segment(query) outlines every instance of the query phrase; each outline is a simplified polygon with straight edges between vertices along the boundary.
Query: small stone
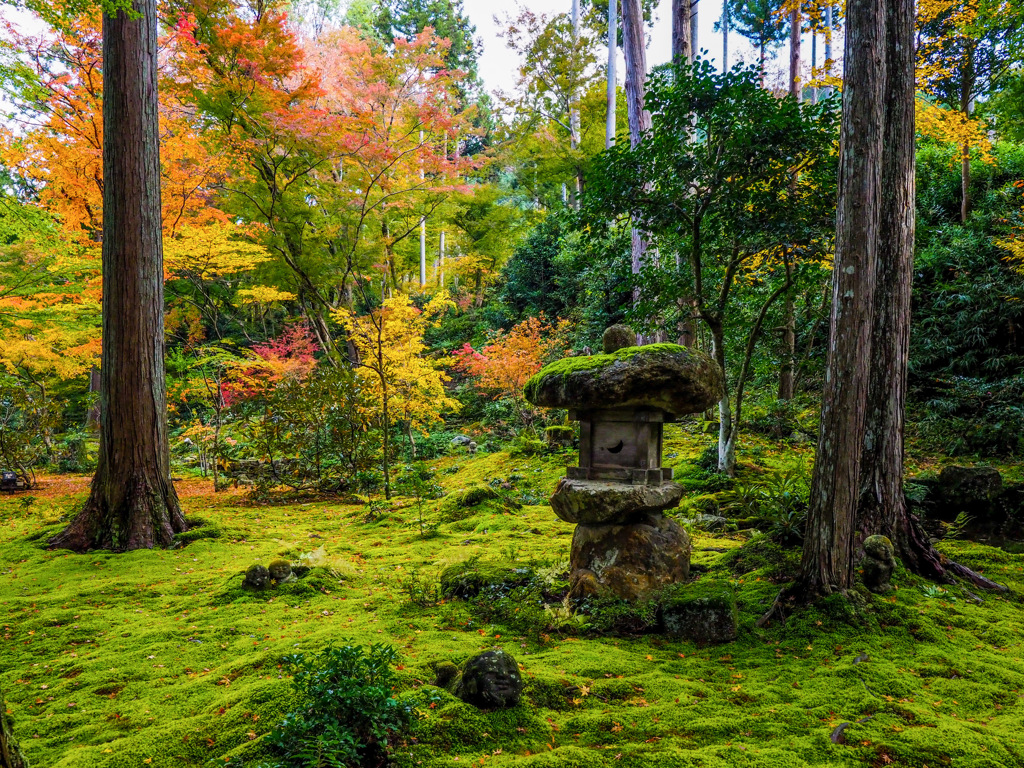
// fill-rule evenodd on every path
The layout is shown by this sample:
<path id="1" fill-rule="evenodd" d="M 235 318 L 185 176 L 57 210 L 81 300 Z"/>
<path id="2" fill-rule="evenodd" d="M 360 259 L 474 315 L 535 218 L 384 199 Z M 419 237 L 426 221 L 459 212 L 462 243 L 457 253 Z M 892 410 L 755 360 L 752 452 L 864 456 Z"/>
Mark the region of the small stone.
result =
<path id="1" fill-rule="evenodd" d="M 597 593 L 629 600 L 645 599 L 669 585 L 685 581 L 689 574 L 691 544 L 688 534 L 676 521 L 659 514 L 648 514 L 629 524 L 591 525 L 578 525 L 574 534 L 570 554 L 570 582 L 573 595 L 596 589 Z M 590 582 L 591 574 L 596 582 L 596 587 Z M 581 585 L 585 579 L 589 586 Z"/>
<path id="2" fill-rule="evenodd" d="M 268 585 L 270 578 L 270 574 L 268 568 L 260 564 L 254 564 L 247 569 L 244 580 L 244 585 L 256 589 L 263 589 Z"/>
<path id="3" fill-rule="evenodd" d="M 467 446 L 467 452 L 469 455 L 473 455 L 477 452 L 478 446 L 475 441 L 471 441 Z"/>
<path id="4" fill-rule="evenodd" d="M 730 642 L 736 638 L 738 630 L 738 618 L 734 592 L 729 584 L 701 580 L 692 584 L 680 584 L 667 588 L 660 598 L 662 621 L 666 634 L 686 639 L 701 645 Z"/>
<path id="5" fill-rule="evenodd" d="M 434 685 L 438 687 L 443 688 L 454 694 L 455 694 L 462 679 L 462 674 L 457 665 L 451 662 L 439 662 L 435 668 L 436 676 Z"/>
<path id="6" fill-rule="evenodd" d="M 292 578 L 292 569 L 289 561 L 281 559 L 276 559 L 269 564 L 268 569 L 269 575 L 271 579 L 278 583 L 284 582 Z"/>
<path id="7" fill-rule="evenodd" d="M 605 330 L 602 339 L 602 348 L 604 353 L 611 353 L 624 348 L 637 346 L 637 335 L 630 327 L 622 324 L 617 324 L 609 327 Z"/>
<path id="8" fill-rule="evenodd" d="M 887 537 L 880 535 L 868 536 L 864 541 L 865 556 L 861 563 L 865 586 L 874 593 L 885 593 L 891 589 L 890 579 L 895 565 L 895 553 L 893 544 Z"/>
<path id="9" fill-rule="evenodd" d="M 467 445 L 472 442 L 470 438 L 466 436 L 462 435 L 456 435 L 451 441 L 451 445 L 458 447 Z"/>
<path id="10" fill-rule="evenodd" d="M 549 501 L 556 515 L 565 522 L 593 525 L 612 523 L 624 523 L 651 513 L 659 512 L 675 507 L 682 497 L 683 488 L 675 483 L 662 483 L 658 485 L 629 485 L 617 482 L 561 478 Z"/>
<path id="11" fill-rule="evenodd" d="M 481 653 L 469 659 L 463 666 L 461 678 L 457 686 L 456 695 L 464 701 L 479 708 L 494 709 L 512 707 L 519 703 L 523 685 L 517 662 L 513 657 L 502 650 L 494 650 Z"/>

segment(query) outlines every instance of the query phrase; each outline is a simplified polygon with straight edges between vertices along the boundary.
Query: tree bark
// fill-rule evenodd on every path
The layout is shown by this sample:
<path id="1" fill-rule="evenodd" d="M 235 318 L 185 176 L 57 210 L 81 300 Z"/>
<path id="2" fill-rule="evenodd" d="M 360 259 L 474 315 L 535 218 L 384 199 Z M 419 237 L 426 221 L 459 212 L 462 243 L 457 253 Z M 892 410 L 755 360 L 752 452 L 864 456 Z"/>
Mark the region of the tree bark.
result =
<path id="1" fill-rule="evenodd" d="M 84 551 L 98 547 L 119 551 L 171 545 L 173 536 L 187 527 L 171 481 L 167 431 L 164 370 L 163 281 L 157 93 L 156 0 L 134 0 L 135 19 L 121 10 L 103 19 L 104 104 L 104 179 L 102 264 L 103 300 L 101 415 L 99 462 L 86 505 L 64 530 L 51 541 L 51 547 Z"/>
<path id="2" fill-rule="evenodd" d="M 851 587 L 853 576 L 853 533 L 860 487 L 859 483 L 870 360 L 874 278 L 878 238 L 885 85 L 885 40 L 886 18 L 884 5 L 870 0 L 849 0 L 845 50 L 844 105 L 842 119 L 836 247 L 833 274 L 833 298 L 829 348 L 817 454 L 813 475 L 798 591 L 807 599 Z"/>
<path id="3" fill-rule="evenodd" d="M 865 420 L 865 433 L 861 469 L 861 488 L 857 522 L 860 543 L 869 535 L 880 534 L 891 538 L 904 565 L 914 573 L 939 581 L 950 581 L 953 576 L 964 578 L 982 589 L 1006 589 L 973 571 L 947 559 L 933 547 L 916 518 L 908 513 L 903 490 L 904 430 L 909 348 L 915 224 L 915 93 L 914 0 L 887 0 L 886 101 L 881 208 L 878 245 L 871 368 Z"/>
<path id="4" fill-rule="evenodd" d="M 723 0 L 723 8 L 721 20 L 721 24 L 723 51 L 723 72 L 728 71 L 729 67 L 728 46 L 729 27 L 730 21 L 729 10 L 729 0 Z"/>
<path id="5" fill-rule="evenodd" d="M 625 66 L 625 87 L 631 146 L 634 147 L 639 143 L 641 135 L 651 128 L 651 115 L 644 108 L 646 69 L 645 37 L 643 27 L 642 7 L 640 0 L 621 0 Z M 631 238 L 631 273 L 637 275 L 641 272 L 647 247 L 647 243 L 640 230 L 633 228 Z M 634 304 L 639 301 L 639 288 L 635 288 L 633 296 Z"/>
<path id="6" fill-rule="evenodd" d="M 693 60 L 691 17 L 693 13 L 690 0 L 672 0 L 672 59 L 677 64 L 685 63 L 690 64 Z"/>
<path id="7" fill-rule="evenodd" d="M 862 535 L 882 534 L 897 542 L 907 515 L 903 491 L 904 421 L 910 330 L 910 308 L 915 222 L 914 0 L 887 0 L 886 88 L 881 205 L 877 259 L 875 309 L 872 329 L 871 370 L 866 406 L 858 526 Z"/>
<path id="8" fill-rule="evenodd" d="M 606 126 L 605 149 L 609 148 L 615 143 L 616 121 L 617 80 L 616 76 L 617 52 L 617 35 L 618 27 L 617 18 L 618 0 L 609 0 L 608 11 L 609 22 L 607 43 L 608 47 L 606 113 Z"/>
<path id="9" fill-rule="evenodd" d="M 789 94 L 799 101 L 801 97 L 800 79 L 801 57 L 801 10 L 799 2 L 795 2 L 790 13 L 790 58 L 789 81 Z"/>
<path id="10" fill-rule="evenodd" d="M 23 757 L 13 736 L 11 720 L 6 714 L 6 707 L 1 689 L 0 691 L 0 768 L 28 768 L 28 763 Z"/>

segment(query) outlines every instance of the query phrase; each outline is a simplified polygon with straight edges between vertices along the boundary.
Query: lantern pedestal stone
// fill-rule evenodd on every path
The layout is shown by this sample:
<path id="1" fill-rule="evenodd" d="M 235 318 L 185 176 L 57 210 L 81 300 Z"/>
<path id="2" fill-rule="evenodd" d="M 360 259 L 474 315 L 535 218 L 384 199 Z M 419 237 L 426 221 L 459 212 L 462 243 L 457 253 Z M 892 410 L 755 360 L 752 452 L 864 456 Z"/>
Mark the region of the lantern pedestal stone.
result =
<path id="1" fill-rule="evenodd" d="M 570 553 L 571 596 L 579 598 L 604 594 L 638 601 L 688 577 L 691 545 L 685 530 L 662 512 L 675 507 L 682 497 L 682 487 L 671 482 L 672 470 L 662 467 L 663 426 L 680 415 L 703 411 L 719 400 L 725 387 L 721 370 L 707 355 L 675 344 L 617 347 L 636 337 L 625 326 L 614 326 L 605 333 L 605 354 L 560 360 L 544 368 L 525 385 L 526 399 L 537 406 L 568 409 L 570 419 L 580 421 L 579 467 L 568 467 L 550 500 L 554 513 L 562 520 L 577 525 Z"/>

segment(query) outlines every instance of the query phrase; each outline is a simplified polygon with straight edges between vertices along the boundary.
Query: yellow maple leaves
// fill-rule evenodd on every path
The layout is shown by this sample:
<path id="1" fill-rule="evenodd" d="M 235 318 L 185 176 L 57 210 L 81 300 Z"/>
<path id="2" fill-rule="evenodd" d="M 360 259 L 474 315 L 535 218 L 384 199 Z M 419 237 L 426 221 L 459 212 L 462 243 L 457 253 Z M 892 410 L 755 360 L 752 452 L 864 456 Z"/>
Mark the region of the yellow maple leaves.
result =
<path id="1" fill-rule="evenodd" d="M 421 428 L 426 424 L 439 421 L 443 412 L 459 410 L 460 404 L 447 394 L 445 384 L 450 380 L 439 361 L 427 357 L 423 335 L 453 303 L 442 290 L 421 309 L 417 308 L 408 295 L 400 294 L 385 300 L 382 307 L 366 315 L 358 316 L 348 309 L 335 310 L 334 316 L 344 327 L 359 356 L 357 373 L 369 389 L 376 409 L 389 421 L 407 421 L 411 428 Z"/>

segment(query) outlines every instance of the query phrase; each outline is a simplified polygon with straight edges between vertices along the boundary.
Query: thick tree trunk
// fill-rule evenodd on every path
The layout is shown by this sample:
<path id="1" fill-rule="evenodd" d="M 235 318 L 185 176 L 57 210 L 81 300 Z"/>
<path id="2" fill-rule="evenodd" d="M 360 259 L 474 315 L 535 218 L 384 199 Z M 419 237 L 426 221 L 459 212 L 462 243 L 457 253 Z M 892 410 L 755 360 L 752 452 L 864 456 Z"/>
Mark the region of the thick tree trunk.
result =
<path id="1" fill-rule="evenodd" d="M 870 380 L 865 417 L 864 446 L 861 470 L 861 492 L 858 510 L 858 528 L 862 535 L 883 534 L 898 543 L 907 514 L 903 491 L 904 420 L 910 329 L 910 306 L 915 223 L 914 9 L 913 0 L 887 0 L 887 73 L 882 182 Z"/>
<path id="2" fill-rule="evenodd" d="M 1006 589 L 973 571 L 947 559 L 933 547 L 916 518 L 908 513 L 903 492 L 904 427 L 909 347 L 915 223 L 915 96 L 914 0 L 887 0 L 887 75 L 882 190 L 870 378 L 866 412 L 857 525 L 860 540 L 876 533 L 891 538 L 904 565 L 915 573 L 939 581 L 949 581 L 955 575 L 983 589 Z"/>
<path id="3" fill-rule="evenodd" d="M 6 714 L 6 707 L 1 689 L 0 689 L 0 768 L 28 768 L 28 763 L 23 757 L 13 736 L 11 720 Z"/>
<path id="4" fill-rule="evenodd" d="M 822 405 L 820 434 L 812 482 L 798 589 L 806 599 L 849 588 L 852 582 L 854 525 L 860 488 L 859 480 L 864 430 L 864 413 L 869 374 L 875 264 L 878 239 L 885 83 L 885 7 L 872 0 L 849 0 L 846 39 L 836 249 L 833 273 L 833 299 L 828 359 Z"/>
<path id="5" fill-rule="evenodd" d="M 645 37 L 643 27 L 642 7 L 640 0 L 621 0 L 625 64 L 625 87 L 631 146 L 634 147 L 639 143 L 641 135 L 651 127 L 651 115 L 644 108 L 646 69 Z M 631 273 L 637 275 L 642 271 L 647 244 L 640 231 L 633 228 L 631 240 Z M 639 288 L 634 290 L 634 304 L 639 300 Z"/>
<path id="6" fill-rule="evenodd" d="M 103 270 L 103 322 L 100 450 L 98 466 L 85 507 L 51 543 L 52 547 L 83 551 L 97 547 L 119 551 L 170 545 L 174 534 L 187 528 L 170 476 L 164 373 L 163 284 L 156 65 L 157 55 L 155 0 L 135 0 L 136 19 L 121 11 L 103 18 L 104 102 L 104 179 L 102 264 Z"/>
<path id="7" fill-rule="evenodd" d="M 672 0 L 672 58 L 675 63 L 692 63 L 694 51 L 691 45 L 692 40 L 691 19 L 693 12 L 691 5 L 691 0 Z"/>

